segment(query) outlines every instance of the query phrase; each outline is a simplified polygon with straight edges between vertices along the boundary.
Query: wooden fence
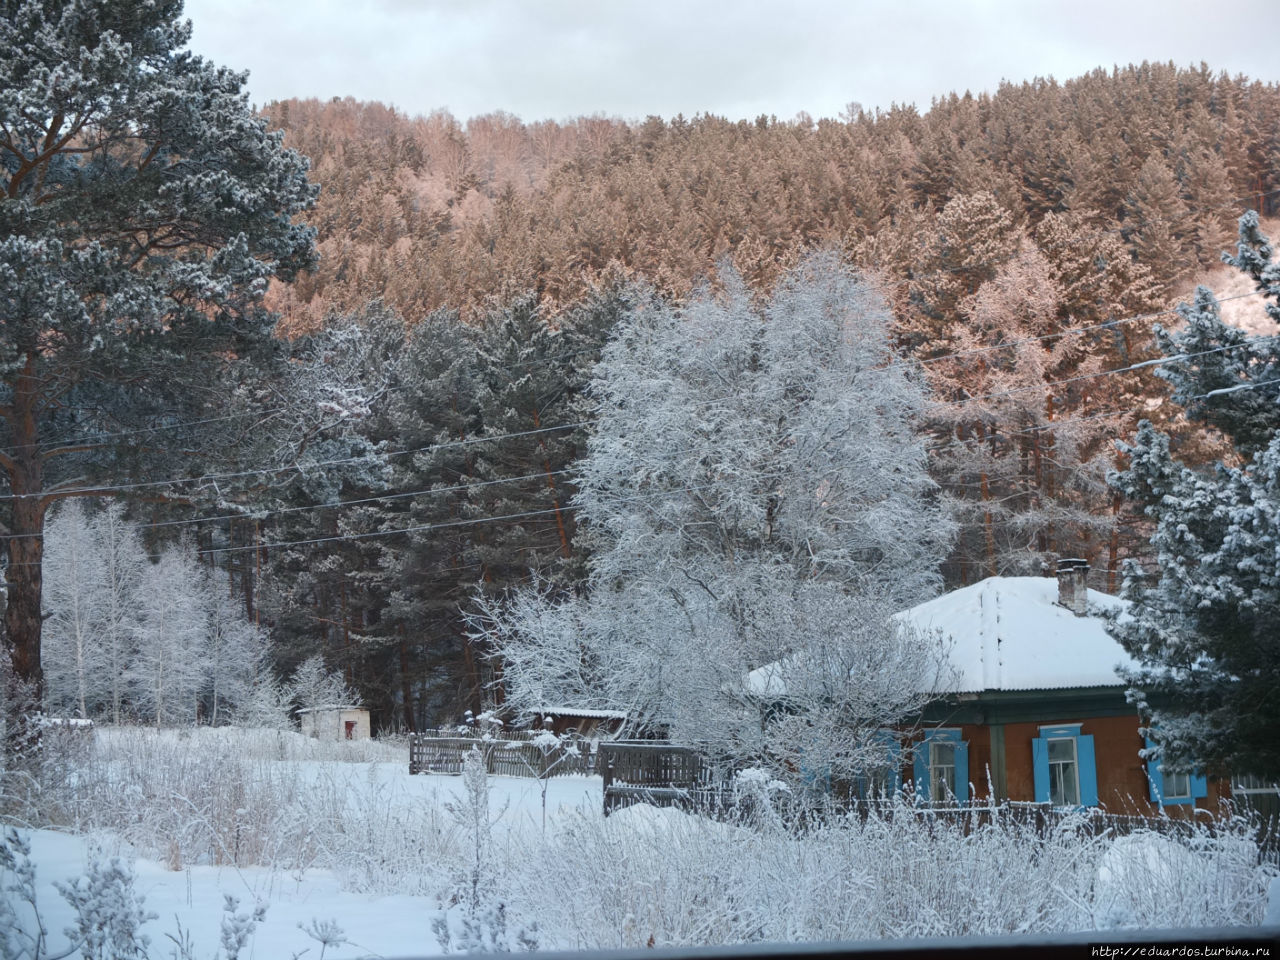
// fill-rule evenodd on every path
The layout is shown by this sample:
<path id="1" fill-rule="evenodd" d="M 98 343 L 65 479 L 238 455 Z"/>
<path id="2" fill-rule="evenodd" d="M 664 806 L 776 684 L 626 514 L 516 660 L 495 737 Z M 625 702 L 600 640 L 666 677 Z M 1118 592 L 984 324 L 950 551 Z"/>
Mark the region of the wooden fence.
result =
<path id="1" fill-rule="evenodd" d="M 677 745 L 662 741 L 607 741 L 600 744 L 596 767 L 603 780 L 604 815 L 637 802 L 709 811 L 721 810 L 732 801 L 728 768 L 713 762 L 695 747 Z"/>
<path id="2" fill-rule="evenodd" d="M 461 774 L 465 759 L 472 749 L 478 749 L 483 757 L 489 774 L 540 778 L 564 775 L 589 775 L 594 772 L 595 754 L 590 741 L 570 740 L 548 750 L 533 742 L 533 735 L 518 731 L 514 737 L 504 731 L 501 739 L 439 731 L 414 735 L 410 740 L 410 774 L 429 773 Z"/>

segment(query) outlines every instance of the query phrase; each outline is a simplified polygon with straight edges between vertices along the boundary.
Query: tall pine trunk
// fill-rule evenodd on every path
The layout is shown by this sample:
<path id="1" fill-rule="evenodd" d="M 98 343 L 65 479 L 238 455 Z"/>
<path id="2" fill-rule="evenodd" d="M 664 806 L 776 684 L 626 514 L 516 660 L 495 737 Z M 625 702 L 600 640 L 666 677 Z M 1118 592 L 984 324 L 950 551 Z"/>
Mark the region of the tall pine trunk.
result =
<path id="1" fill-rule="evenodd" d="M 5 627 L 11 670 L 5 690 L 7 733 L 5 749 L 12 762 L 31 755 L 38 745 L 39 730 L 35 716 L 43 703 L 44 681 L 41 663 L 43 530 L 47 506 L 43 494 L 43 460 L 38 446 L 37 421 L 38 386 L 33 369 L 35 358 L 31 351 L 23 374 L 17 378 L 12 404 L 6 412 L 14 441 L 11 454 L 0 460 L 9 475 L 12 504 Z"/>

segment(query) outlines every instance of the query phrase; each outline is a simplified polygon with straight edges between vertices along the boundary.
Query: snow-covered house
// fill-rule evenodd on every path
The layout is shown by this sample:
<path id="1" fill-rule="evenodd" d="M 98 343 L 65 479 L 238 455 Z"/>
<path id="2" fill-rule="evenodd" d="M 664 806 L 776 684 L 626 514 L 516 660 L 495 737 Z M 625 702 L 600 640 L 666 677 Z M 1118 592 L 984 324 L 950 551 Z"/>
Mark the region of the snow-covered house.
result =
<path id="1" fill-rule="evenodd" d="M 1060 806 L 1104 806 L 1113 812 L 1151 813 L 1156 804 L 1173 813 L 1217 804 L 1219 785 L 1197 775 L 1164 775 L 1156 763 L 1141 759 L 1140 717 L 1124 697 L 1125 686 L 1116 669 L 1135 665 L 1126 652 L 1105 630 L 1103 614 L 1123 611 L 1123 600 L 1085 587 L 1088 566 L 1083 561 L 1063 560 L 1056 579 L 1044 577 L 992 577 L 899 613 L 900 621 L 935 633 L 946 649 L 953 676 L 920 719 L 924 737 L 913 745 L 911 763 L 902 771 L 926 797 L 941 800 L 951 795 L 967 803 L 971 786 L 976 799 L 1047 802 Z"/>
<path id="2" fill-rule="evenodd" d="M 301 733 L 314 738 L 326 740 L 365 740 L 371 738 L 370 715 L 368 710 L 358 706 L 348 705 L 327 705 L 318 707 L 298 710 Z"/>

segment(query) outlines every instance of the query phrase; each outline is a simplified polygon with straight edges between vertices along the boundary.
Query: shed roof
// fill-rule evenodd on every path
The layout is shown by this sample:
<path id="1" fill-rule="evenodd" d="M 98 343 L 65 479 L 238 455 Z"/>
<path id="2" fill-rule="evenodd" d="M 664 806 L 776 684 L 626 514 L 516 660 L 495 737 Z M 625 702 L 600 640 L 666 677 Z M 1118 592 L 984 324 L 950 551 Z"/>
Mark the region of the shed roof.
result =
<path id="1" fill-rule="evenodd" d="M 624 711 L 560 706 L 550 706 L 541 708 L 539 712 L 545 715 L 553 715 L 567 717 L 606 719 L 624 719 L 628 716 Z"/>
<path id="2" fill-rule="evenodd" d="M 350 711 L 361 710 L 367 712 L 367 708 L 357 704 L 331 704 L 329 705 L 322 705 L 311 708 L 301 708 L 297 711 L 299 714 L 315 712 L 342 711 Z"/>

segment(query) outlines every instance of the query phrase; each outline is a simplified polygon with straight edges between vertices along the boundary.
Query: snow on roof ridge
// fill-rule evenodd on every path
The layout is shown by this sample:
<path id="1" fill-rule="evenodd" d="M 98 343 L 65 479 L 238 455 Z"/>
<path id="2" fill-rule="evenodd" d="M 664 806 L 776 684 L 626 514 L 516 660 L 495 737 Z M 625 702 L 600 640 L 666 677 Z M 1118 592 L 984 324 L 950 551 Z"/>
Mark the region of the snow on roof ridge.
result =
<path id="1" fill-rule="evenodd" d="M 540 708 L 539 712 L 547 714 L 557 714 L 563 716 L 571 716 L 587 718 L 614 719 L 612 718 L 625 719 L 627 714 L 623 711 L 604 709 L 582 708 L 563 706 L 547 706 Z"/>

